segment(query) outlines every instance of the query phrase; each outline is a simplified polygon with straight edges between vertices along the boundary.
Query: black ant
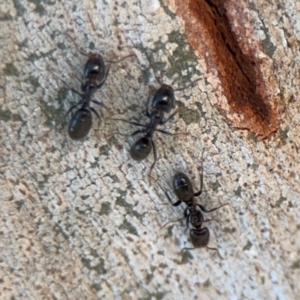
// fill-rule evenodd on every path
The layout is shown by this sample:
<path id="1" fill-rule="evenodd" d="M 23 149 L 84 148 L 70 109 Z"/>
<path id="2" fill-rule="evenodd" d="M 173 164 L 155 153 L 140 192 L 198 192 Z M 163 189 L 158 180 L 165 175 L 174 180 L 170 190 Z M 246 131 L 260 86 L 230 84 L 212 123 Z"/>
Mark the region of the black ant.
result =
<path id="1" fill-rule="evenodd" d="M 100 109 L 100 115 L 98 113 L 90 104 L 92 102 L 100 106 L 105 107 L 101 102 L 92 99 L 93 94 L 102 87 L 106 80 L 108 76 L 111 63 L 117 63 L 133 55 L 133 54 L 125 56 L 117 61 L 108 61 L 110 64 L 106 66 L 103 58 L 100 54 L 94 53 L 86 53 L 79 49 L 72 37 L 66 34 L 72 41 L 79 52 L 83 55 L 88 57 L 87 61 L 84 68 L 84 75 L 87 80 L 81 84 L 81 89 L 83 93 L 81 93 L 76 90 L 72 88 L 63 80 L 54 74 L 57 77 L 73 92 L 81 97 L 80 101 L 74 105 L 67 111 L 66 116 L 71 112 L 77 107 L 80 106 L 80 107 L 72 116 L 69 122 L 68 129 L 68 133 L 71 139 L 75 140 L 79 140 L 85 138 L 88 134 L 91 128 L 92 124 L 92 113 L 94 113 L 98 119 L 100 126 L 101 119 L 99 115 L 103 116 Z"/>
<path id="2" fill-rule="evenodd" d="M 172 86 L 165 84 L 161 82 L 160 78 L 156 77 L 156 80 L 161 84 L 160 88 L 156 92 L 152 100 L 151 105 L 151 109 L 149 109 L 150 101 L 150 96 L 148 97 L 146 109 L 146 115 L 150 120 L 148 124 L 142 124 L 138 122 L 134 122 L 122 119 L 113 119 L 118 120 L 137 126 L 144 127 L 144 129 L 137 130 L 130 135 L 133 136 L 140 133 L 144 133 L 145 135 L 136 141 L 133 145 L 130 150 L 130 154 L 133 159 L 137 161 L 140 161 L 147 158 L 153 149 L 154 161 L 151 166 L 149 174 L 150 174 L 157 160 L 157 153 L 155 144 L 153 140 L 153 135 L 155 131 L 157 131 L 167 135 L 177 135 L 164 130 L 158 129 L 156 128 L 160 125 L 163 125 L 172 119 L 176 114 L 178 110 L 171 114 L 168 118 L 164 119 L 165 114 L 170 112 L 175 106 L 175 99 L 174 92 L 183 90 L 191 86 L 196 82 L 200 80 L 200 77 L 187 86 L 183 88 L 179 88 L 174 90 Z"/>
<path id="3" fill-rule="evenodd" d="M 165 193 L 169 201 L 173 206 L 179 206 L 183 201 L 186 205 L 184 212 L 184 219 L 186 219 L 187 229 L 190 224 L 193 228 L 190 231 L 190 235 L 191 241 L 194 247 L 192 248 L 183 248 L 182 251 L 187 250 L 191 250 L 197 248 L 205 247 L 211 250 L 217 251 L 219 256 L 222 258 L 217 248 L 212 248 L 208 246 L 210 235 L 209 229 L 206 227 L 202 227 L 203 223 L 211 221 L 216 219 L 204 219 L 202 212 L 209 213 L 214 211 L 226 205 L 229 205 L 229 203 L 223 204 L 213 209 L 207 210 L 206 207 L 198 203 L 197 202 L 194 197 L 200 196 L 202 192 L 203 182 L 203 161 L 202 161 L 200 177 L 200 190 L 194 194 L 194 189 L 192 184 L 190 180 L 187 175 L 181 172 L 177 173 L 173 178 L 173 185 L 174 191 L 178 199 L 178 202 L 173 203 L 167 191 L 162 188 L 158 182 L 157 183 Z"/>

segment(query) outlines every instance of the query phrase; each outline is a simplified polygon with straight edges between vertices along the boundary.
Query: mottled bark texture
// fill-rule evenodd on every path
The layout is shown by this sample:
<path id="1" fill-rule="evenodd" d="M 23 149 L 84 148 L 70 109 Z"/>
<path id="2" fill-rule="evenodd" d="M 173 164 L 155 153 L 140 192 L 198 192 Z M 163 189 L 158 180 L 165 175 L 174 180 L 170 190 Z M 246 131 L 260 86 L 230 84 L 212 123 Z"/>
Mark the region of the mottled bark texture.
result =
<path id="1" fill-rule="evenodd" d="M 299 83 L 300 4 L 294 0 L 278 1 L 255 0 L 251 1 L 218 0 L 176 1 L 37 1 L 15 0 L 0 3 L 0 46 L 1 60 L 0 93 L 1 150 L 0 197 L 0 299 L 260 299 L 297 299 L 299 295 L 300 260 L 299 125 L 300 120 Z M 65 115 L 69 108 L 79 100 L 79 96 L 71 92 L 68 86 L 80 91 L 86 59 L 64 33 L 69 34 L 83 51 L 101 53 L 107 62 L 134 53 L 135 57 L 112 65 L 106 84 L 95 94 L 95 99 L 105 105 L 100 130 L 95 117 L 90 134 L 84 141 L 73 141 L 68 137 L 66 128 L 70 117 Z M 154 178 L 150 186 L 148 172 L 154 157 L 138 163 L 130 158 L 128 149 L 139 136 L 129 137 L 138 127 L 111 118 L 123 118 L 136 122 L 147 123 L 145 112 L 147 100 L 159 86 L 156 76 L 177 88 L 184 87 L 197 78 L 202 78 L 193 86 L 175 93 L 179 115 L 160 128 L 173 133 L 188 133 L 169 136 L 156 131 L 154 137 L 159 159 L 152 173 Z M 182 217 L 184 206 L 172 207 L 156 180 L 176 199 L 171 187 L 172 176 L 179 171 L 188 174 L 198 191 L 201 159 L 204 150 L 204 189 L 199 201 L 209 209 L 227 202 L 231 204 L 205 216 L 217 220 L 205 223 L 211 234 L 210 247 L 217 247 L 224 259 L 220 259 L 215 252 L 204 249 L 180 252 L 182 248 L 192 246 L 185 222 L 165 223 Z M 56 75 L 65 80 L 67 87 Z M 98 112 L 99 106 L 91 104 Z"/>

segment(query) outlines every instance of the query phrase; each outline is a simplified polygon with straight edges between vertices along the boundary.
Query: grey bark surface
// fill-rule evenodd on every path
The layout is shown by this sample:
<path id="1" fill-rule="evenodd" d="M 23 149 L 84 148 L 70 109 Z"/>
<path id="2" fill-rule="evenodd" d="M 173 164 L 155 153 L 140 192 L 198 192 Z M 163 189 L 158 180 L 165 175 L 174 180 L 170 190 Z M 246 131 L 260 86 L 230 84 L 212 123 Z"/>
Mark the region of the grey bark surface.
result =
<path id="1" fill-rule="evenodd" d="M 246 131 L 233 129 L 214 106 L 222 93 L 217 77 L 207 77 L 204 64 L 198 60 L 185 39 L 183 21 L 177 16 L 172 2 L 158 1 L 28 1 L 0 2 L 0 46 L 1 64 L 0 91 L 1 153 L 0 193 L 0 299 L 292 299 L 300 296 L 300 261 L 299 124 L 300 120 L 299 83 L 300 1 L 271 1 L 257 0 L 241 2 L 252 23 L 245 22 L 252 40 L 264 41 L 267 50 L 260 53 L 272 66 L 278 85 L 276 93 L 281 94 L 282 120 L 277 133 L 262 142 Z M 118 131 L 128 135 L 136 130 L 136 126 L 107 119 L 111 117 L 147 122 L 144 112 L 149 93 L 160 86 L 154 78 L 164 70 L 163 82 L 182 88 L 198 77 L 204 78 L 194 86 L 176 94 L 177 106 L 183 108 L 179 116 L 161 128 L 174 132 L 189 132 L 173 137 L 156 133 L 154 137 L 159 157 L 153 175 L 173 197 L 171 181 L 176 170 L 190 175 L 195 187 L 199 188 L 199 169 L 204 149 L 204 190 L 200 202 L 210 208 L 229 201 L 229 205 L 210 215 L 220 221 L 207 223 L 211 233 L 210 247 L 218 247 L 225 260 L 220 259 L 213 250 L 199 249 L 179 253 L 182 248 L 192 246 L 183 221 L 163 226 L 166 222 L 182 217 L 183 207 L 172 207 L 154 180 L 151 186 L 147 175 L 153 158 L 137 163 L 131 159 L 128 150 L 134 139 L 111 133 Z M 51 71 L 62 78 L 73 88 L 80 90 L 86 57 L 80 54 L 71 40 L 64 36 L 67 31 L 84 51 L 101 53 L 107 60 L 133 53 L 137 56 L 112 65 L 106 84 L 94 96 L 108 108 L 103 110 L 104 119 L 98 133 L 96 118 L 88 138 L 79 142 L 70 140 L 67 135 L 65 113 L 78 99 Z"/>

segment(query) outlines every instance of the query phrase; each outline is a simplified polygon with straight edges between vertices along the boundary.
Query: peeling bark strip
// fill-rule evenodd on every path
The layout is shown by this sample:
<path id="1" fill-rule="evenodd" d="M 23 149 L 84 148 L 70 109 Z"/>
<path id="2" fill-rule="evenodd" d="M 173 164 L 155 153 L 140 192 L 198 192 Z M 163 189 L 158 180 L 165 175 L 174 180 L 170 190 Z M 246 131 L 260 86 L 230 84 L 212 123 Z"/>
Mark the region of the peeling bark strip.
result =
<path id="1" fill-rule="evenodd" d="M 224 0 L 193 0 L 187 1 L 175 0 L 178 8 L 177 13 L 181 15 L 185 22 L 186 32 L 188 40 L 199 56 L 206 61 L 208 70 L 217 69 L 219 78 L 222 84 L 224 94 L 228 101 L 227 105 L 222 104 L 220 100 L 218 104 L 219 108 L 223 110 L 228 119 L 232 122 L 235 127 L 240 128 L 247 129 L 264 138 L 277 129 L 279 125 L 276 101 L 275 97 L 270 97 L 267 92 L 269 83 L 264 80 L 261 72 L 262 62 L 250 54 L 246 55 L 241 50 L 236 37 L 232 31 L 227 17 Z"/>

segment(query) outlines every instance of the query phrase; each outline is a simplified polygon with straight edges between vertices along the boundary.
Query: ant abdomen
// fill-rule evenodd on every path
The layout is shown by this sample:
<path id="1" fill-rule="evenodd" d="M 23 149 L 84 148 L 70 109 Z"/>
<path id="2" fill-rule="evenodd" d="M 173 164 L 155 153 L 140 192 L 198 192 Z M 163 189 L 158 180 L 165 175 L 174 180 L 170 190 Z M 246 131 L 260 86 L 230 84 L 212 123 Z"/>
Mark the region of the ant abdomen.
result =
<path id="1" fill-rule="evenodd" d="M 190 235 L 191 241 L 194 247 L 197 248 L 205 247 L 208 245 L 210 237 L 210 233 L 207 227 L 205 227 L 201 229 L 191 229 L 190 231 Z"/>
<path id="2" fill-rule="evenodd" d="M 148 157 L 152 150 L 152 144 L 150 139 L 146 137 L 143 137 L 134 143 L 130 150 L 130 154 L 133 159 L 137 161 L 140 161 Z"/>
<path id="3" fill-rule="evenodd" d="M 69 123 L 68 129 L 68 133 L 71 139 L 75 140 L 79 140 L 85 138 L 88 134 L 91 128 L 92 124 L 92 115 L 91 110 L 84 108 L 80 108 L 82 109 L 78 109 L 72 117 Z"/>

